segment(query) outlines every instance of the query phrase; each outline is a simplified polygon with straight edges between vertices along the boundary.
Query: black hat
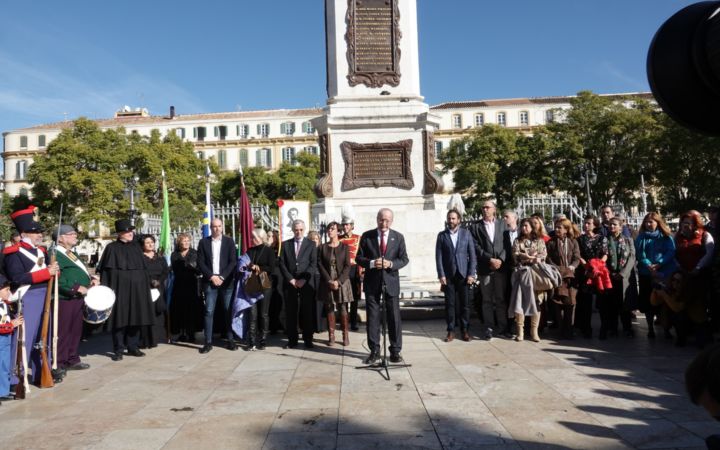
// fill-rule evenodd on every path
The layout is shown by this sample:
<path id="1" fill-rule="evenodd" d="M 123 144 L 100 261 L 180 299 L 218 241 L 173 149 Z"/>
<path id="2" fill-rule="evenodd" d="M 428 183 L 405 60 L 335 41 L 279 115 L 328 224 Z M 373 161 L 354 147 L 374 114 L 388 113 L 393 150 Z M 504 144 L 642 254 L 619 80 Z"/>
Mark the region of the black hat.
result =
<path id="1" fill-rule="evenodd" d="M 135 227 L 134 227 L 129 219 L 120 219 L 116 221 L 115 222 L 115 232 L 117 233 L 135 230 Z"/>
<path id="2" fill-rule="evenodd" d="M 34 215 L 36 208 L 33 206 L 29 206 L 25 209 L 17 211 L 11 214 L 11 217 L 17 230 L 21 233 L 26 232 L 32 232 L 39 233 L 43 231 L 42 225 L 34 220 Z"/>

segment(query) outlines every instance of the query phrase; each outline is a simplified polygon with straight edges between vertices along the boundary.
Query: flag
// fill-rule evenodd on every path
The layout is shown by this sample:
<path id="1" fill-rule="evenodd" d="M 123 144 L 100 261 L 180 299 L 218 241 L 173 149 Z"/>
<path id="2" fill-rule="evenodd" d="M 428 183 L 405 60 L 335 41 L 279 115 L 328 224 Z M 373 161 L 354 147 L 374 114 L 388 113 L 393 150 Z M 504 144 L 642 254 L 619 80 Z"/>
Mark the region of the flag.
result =
<path id="1" fill-rule="evenodd" d="M 211 234 L 210 228 L 210 224 L 212 220 L 212 211 L 210 189 L 210 177 L 211 173 L 209 167 L 209 163 L 206 163 L 206 199 L 205 210 L 203 215 L 202 228 L 202 233 L 203 237 L 209 237 Z"/>
<path id="2" fill-rule="evenodd" d="M 165 259 L 168 266 L 172 265 L 170 259 L 173 248 L 170 224 L 170 219 L 169 204 L 167 188 L 164 169 L 162 171 L 163 210 L 162 217 L 162 223 L 158 245 L 158 249 Z M 171 300 L 174 282 L 174 275 L 171 270 L 166 281 L 165 296 L 166 305 L 169 307 Z M 169 314 L 167 317 L 168 324 L 170 319 Z M 169 332 L 170 328 L 168 325 L 167 330 Z"/>
<path id="3" fill-rule="evenodd" d="M 242 167 L 240 167 L 240 192 L 239 225 L 239 236 L 240 240 L 239 247 L 241 251 L 241 255 L 246 253 L 251 246 L 252 240 L 252 232 L 254 227 L 254 223 L 250 204 L 244 183 L 244 176 L 242 171 Z"/>
<path id="4" fill-rule="evenodd" d="M 169 266 L 170 264 L 170 256 L 172 252 L 172 240 L 170 224 L 170 218 L 168 194 L 164 169 L 162 171 L 162 185 L 163 205 L 162 222 L 158 246 L 159 251 L 165 258 Z"/>

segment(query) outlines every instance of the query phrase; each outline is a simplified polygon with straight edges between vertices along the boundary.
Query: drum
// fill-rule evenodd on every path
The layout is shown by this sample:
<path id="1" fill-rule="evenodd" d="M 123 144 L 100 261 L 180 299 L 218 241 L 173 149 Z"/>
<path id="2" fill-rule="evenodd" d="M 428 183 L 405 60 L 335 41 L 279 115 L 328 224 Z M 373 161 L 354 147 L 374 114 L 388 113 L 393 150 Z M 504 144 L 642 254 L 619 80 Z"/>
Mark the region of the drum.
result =
<path id="1" fill-rule="evenodd" d="M 112 311 L 113 306 L 115 302 L 115 294 L 109 287 L 103 286 L 94 286 L 89 289 L 85 298 L 85 302 L 83 310 L 84 318 L 85 322 L 93 324 L 100 324 L 106 321 L 109 317 Z"/>

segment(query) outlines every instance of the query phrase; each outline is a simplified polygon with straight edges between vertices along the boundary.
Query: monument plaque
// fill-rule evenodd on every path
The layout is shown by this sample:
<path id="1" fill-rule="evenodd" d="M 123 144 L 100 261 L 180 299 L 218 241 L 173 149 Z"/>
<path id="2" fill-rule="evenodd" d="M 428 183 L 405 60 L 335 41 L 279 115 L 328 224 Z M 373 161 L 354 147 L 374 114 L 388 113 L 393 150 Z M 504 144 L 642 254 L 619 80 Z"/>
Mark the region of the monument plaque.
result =
<path id="1" fill-rule="evenodd" d="M 350 142 L 343 142 L 340 146 L 345 163 L 345 173 L 342 181 L 341 190 L 346 191 L 364 187 L 380 187 L 389 186 L 408 190 L 413 188 L 414 184 L 410 162 L 410 156 L 412 148 L 412 140 L 404 140 L 399 142 L 387 143 L 361 144 Z"/>
<path id="2" fill-rule="evenodd" d="M 377 89 L 385 84 L 392 86 L 398 86 L 400 79 L 399 65 L 400 53 L 399 45 L 400 37 L 398 0 L 348 0 L 346 42 L 347 40 L 347 56 L 349 67 L 348 81 L 351 86 L 361 84 Z"/>

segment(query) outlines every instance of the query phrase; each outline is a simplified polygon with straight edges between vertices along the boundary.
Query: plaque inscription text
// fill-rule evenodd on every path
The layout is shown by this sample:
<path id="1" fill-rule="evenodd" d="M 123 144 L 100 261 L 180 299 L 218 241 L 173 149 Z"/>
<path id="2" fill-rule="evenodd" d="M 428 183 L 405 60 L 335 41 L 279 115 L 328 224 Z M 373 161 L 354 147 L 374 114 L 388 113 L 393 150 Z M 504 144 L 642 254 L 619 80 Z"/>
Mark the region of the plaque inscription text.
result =
<path id="1" fill-rule="evenodd" d="M 412 147 L 412 140 L 404 140 L 399 142 L 385 143 L 362 144 L 351 142 L 344 142 L 340 145 L 345 164 L 345 171 L 341 187 L 342 192 L 364 187 L 380 187 L 387 186 L 405 189 L 412 189 L 414 185 L 411 169 L 410 158 Z"/>
<path id="2" fill-rule="evenodd" d="M 397 0 L 348 0 L 347 26 L 346 39 L 348 45 L 347 56 L 349 67 L 348 81 L 350 85 L 364 84 L 369 87 L 380 87 L 385 84 L 397 86 L 400 80 L 399 65 L 400 52 L 398 44 L 401 36 L 399 28 L 399 13 Z"/>

